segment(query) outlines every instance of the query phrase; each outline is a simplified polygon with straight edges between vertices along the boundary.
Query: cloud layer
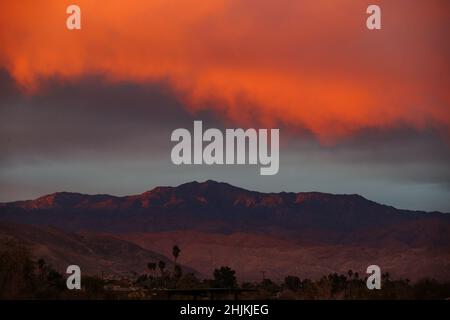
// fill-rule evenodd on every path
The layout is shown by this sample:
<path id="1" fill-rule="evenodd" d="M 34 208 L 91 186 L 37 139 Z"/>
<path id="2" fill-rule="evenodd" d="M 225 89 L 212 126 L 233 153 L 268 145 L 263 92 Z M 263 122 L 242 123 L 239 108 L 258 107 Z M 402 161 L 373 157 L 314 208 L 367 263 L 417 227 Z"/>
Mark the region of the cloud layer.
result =
<path id="1" fill-rule="evenodd" d="M 370 31 L 365 28 L 367 2 L 358 1 L 307 0 L 303 1 L 233 0 L 202 1 L 131 0 L 126 2 L 113 0 L 105 2 L 77 1 L 82 10 L 82 31 L 68 31 L 65 27 L 65 9 L 69 1 L 16 1 L 5 4 L 0 16 L 0 66 L 7 69 L 29 95 L 44 90 L 42 83 L 46 78 L 59 78 L 61 82 L 99 73 L 106 82 L 129 81 L 142 84 L 163 80 L 190 111 L 213 110 L 221 114 L 224 120 L 247 125 L 276 125 L 309 131 L 323 143 L 330 144 L 366 129 L 389 129 L 406 126 L 419 131 L 435 128 L 448 139 L 450 132 L 450 73 L 448 60 L 450 49 L 446 34 L 450 27 L 448 1 L 377 1 L 382 9 L 382 31 Z"/>

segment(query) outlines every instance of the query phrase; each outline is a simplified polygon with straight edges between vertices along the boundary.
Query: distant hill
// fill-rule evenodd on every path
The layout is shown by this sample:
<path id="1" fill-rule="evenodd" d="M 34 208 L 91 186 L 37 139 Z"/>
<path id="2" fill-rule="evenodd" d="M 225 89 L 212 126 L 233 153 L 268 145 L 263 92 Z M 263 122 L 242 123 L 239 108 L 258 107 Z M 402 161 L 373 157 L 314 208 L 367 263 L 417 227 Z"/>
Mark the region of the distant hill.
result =
<path id="1" fill-rule="evenodd" d="M 36 259 L 42 258 L 49 264 L 60 272 L 65 272 L 68 265 L 74 264 L 79 265 L 84 274 L 100 275 L 102 274 L 119 276 L 130 275 L 133 271 L 141 274 L 148 272 L 147 263 L 152 262 L 164 261 L 168 269 L 173 268 L 173 262 L 165 256 L 143 248 L 133 243 L 110 236 L 106 235 L 69 233 L 52 227 L 40 227 L 7 223 L 0 223 L 0 240 L 13 239 L 27 246 L 31 251 Z M 197 272 L 190 268 L 182 267 L 187 272 Z"/>

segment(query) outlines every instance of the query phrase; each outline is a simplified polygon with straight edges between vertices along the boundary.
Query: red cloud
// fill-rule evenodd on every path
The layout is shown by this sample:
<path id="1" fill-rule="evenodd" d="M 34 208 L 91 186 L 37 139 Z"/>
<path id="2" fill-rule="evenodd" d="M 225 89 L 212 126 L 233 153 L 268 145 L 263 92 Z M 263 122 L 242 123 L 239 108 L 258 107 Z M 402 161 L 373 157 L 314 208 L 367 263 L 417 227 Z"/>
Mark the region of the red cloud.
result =
<path id="1" fill-rule="evenodd" d="M 367 2 L 355 1 L 309 0 L 304 1 L 230 0 L 213 0 L 169 1 L 165 0 L 93 1 L 76 1 L 82 12 L 82 31 L 70 31 L 65 28 L 66 8 L 73 1 L 16 1 L 4 4 L 0 17 L 0 67 L 6 68 L 27 91 L 39 90 L 40 79 L 48 77 L 59 77 L 62 81 L 94 73 L 103 74 L 108 81 L 167 81 L 191 110 L 216 109 L 228 119 L 247 124 L 283 125 L 308 129 L 323 141 L 329 142 L 365 128 L 389 128 L 401 123 L 420 129 L 426 126 L 436 126 L 448 134 L 450 125 L 450 73 L 448 59 L 450 51 L 446 33 L 449 29 L 448 1 L 377 1 L 382 9 L 382 30 L 370 31 L 365 28 Z"/>

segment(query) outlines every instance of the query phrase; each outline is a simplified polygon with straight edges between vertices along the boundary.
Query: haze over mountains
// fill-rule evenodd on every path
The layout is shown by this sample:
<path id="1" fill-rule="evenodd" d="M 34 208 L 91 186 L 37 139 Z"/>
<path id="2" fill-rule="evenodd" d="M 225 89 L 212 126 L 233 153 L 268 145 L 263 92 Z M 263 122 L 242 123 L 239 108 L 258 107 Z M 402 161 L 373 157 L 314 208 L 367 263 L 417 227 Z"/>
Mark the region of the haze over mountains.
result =
<path id="1" fill-rule="evenodd" d="M 357 195 L 337 195 L 314 192 L 300 193 L 263 193 L 250 191 L 227 184 L 208 180 L 202 183 L 193 182 L 174 187 L 158 187 L 138 195 L 119 197 L 107 195 L 87 195 L 76 193 L 59 192 L 32 200 L 0 204 L 0 220 L 18 223 L 44 226 L 51 225 L 70 232 L 81 232 L 100 233 L 138 245 L 144 250 L 169 256 L 172 244 L 178 244 L 182 249 L 179 262 L 197 270 L 204 275 L 210 275 L 213 269 L 222 265 L 229 265 L 237 270 L 238 278 L 251 280 L 260 278 L 260 270 L 266 271 L 266 276 L 279 279 L 291 273 L 303 277 L 317 277 L 329 272 L 344 272 L 351 268 L 362 272 L 369 264 L 379 264 L 382 269 L 395 275 L 415 279 L 426 277 L 450 280 L 450 214 L 435 212 L 431 213 L 402 210 L 376 203 Z"/>

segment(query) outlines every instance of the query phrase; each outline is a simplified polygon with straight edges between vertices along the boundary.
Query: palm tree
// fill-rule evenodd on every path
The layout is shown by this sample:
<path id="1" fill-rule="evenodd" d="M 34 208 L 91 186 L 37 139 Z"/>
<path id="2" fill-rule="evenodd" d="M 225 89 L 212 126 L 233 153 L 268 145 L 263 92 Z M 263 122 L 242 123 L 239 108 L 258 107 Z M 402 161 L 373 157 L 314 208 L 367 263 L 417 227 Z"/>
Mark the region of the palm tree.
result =
<path id="1" fill-rule="evenodd" d="M 177 259 L 181 251 L 181 249 L 177 246 L 179 245 L 174 245 L 172 251 L 172 253 L 174 257 L 174 262 L 175 266 L 177 262 Z"/>
<path id="2" fill-rule="evenodd" d="M 174 272 L 173 276 L 176 281 L 180 280 L 181 276 L 182 278 L 183 272 L 182 274 L 182 269 L 179 265 L 175 265 L 174 270 Z"/>
<path id="3" fill-rule="evenodd" d="M 166 266 L 166 263 L 163 261 L 159 261 L 158 266 L 159 270 L 160 268 L 161 276 L 165 275 L 164 274 L 164 270 Z"/>

